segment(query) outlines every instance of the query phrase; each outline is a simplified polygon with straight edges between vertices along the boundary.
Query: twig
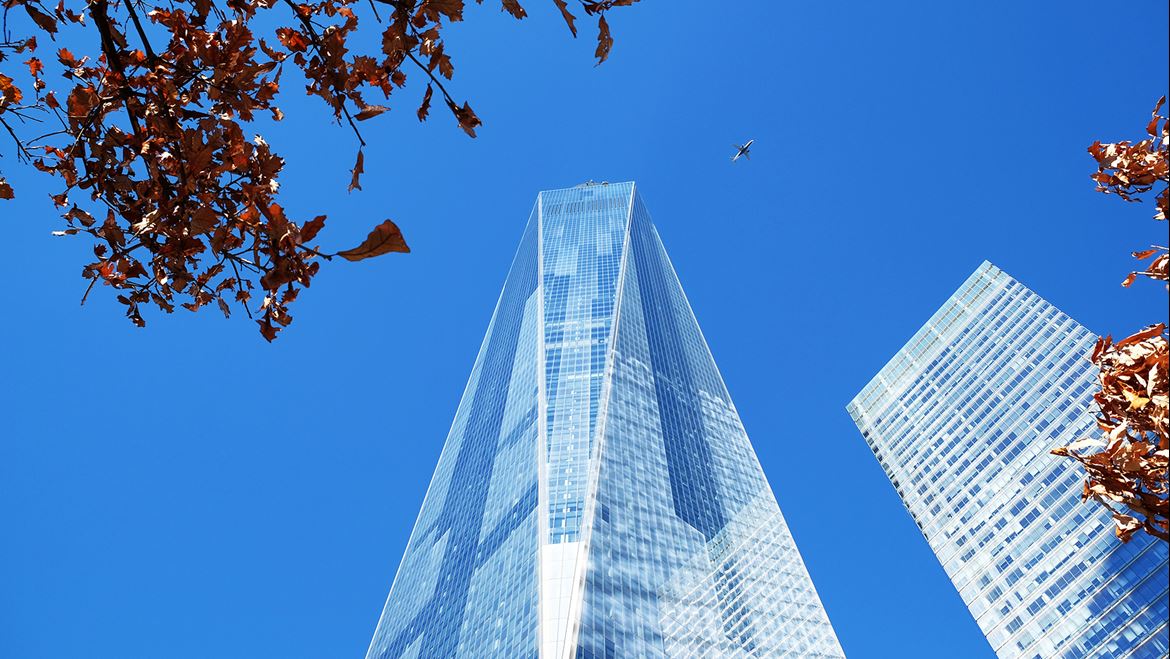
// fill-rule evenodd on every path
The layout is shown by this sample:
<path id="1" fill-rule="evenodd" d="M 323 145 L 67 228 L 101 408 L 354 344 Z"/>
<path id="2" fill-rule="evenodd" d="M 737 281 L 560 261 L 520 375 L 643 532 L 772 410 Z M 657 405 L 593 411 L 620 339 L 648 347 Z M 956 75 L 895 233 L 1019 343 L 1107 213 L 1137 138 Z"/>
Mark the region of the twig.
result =
<path id="1" fill-rule="evenodd" d="M 324 55 L 321 51 L 320 37 L 313 23 L 306 17 L 301 14 L 297 6 L 290 0 L 284 0 L 308 32 L 312 40 L 311 44 L 318 55 L 324 60 Z M 367 145 L 345 103 L 347 96 L 337 90 L 335 83 L 332 87 L 334 98 L 339 101 L 338 105 L 341 111 L 345 116 L 349 124 L 362 147 Z"/>
<path id="2" fill-rule="evenodd" d="M 80 304 L 82 307 L 86 302 L 87 298 L 90 292 L 96 283 L 99 277 L 95 276 L 90 280 L 90 283 L 87 287 L 81 299 Z"/>
<path id="3" fill-rule="evenodd" d="M 123 4 L 125 5 L 130 17 L 134 24 L 152 65 L 157 61 L 157 57 L 147 37 L 136 11 L 133 6 L 132 0 L 124 0 Z"/>
<path id="4" fill-rule="evenodd" d="M 27 150 L 10 125 L 2 118 L 0 118 L 0 122 L 11 136 L 16 145 L 17 151 L 18 161 L 22 162 L 26 162 L 32 158 L 31 153 Z"/>

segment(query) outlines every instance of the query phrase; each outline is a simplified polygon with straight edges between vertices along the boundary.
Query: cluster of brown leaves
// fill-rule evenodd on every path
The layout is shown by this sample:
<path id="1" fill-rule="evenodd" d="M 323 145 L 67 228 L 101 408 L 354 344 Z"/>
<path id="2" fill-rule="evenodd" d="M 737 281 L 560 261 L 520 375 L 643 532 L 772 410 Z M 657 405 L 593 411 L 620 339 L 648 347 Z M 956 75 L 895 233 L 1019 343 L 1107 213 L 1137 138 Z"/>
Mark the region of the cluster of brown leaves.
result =
<path id="1" fill-rule="evenodd" d="M 1166 182 L 1168 174 L 1168 164 L 1166 152 L 1170 142 L 1166 118 L 1158 113 L 1166 100 L 1164 95 L 1157 102 L 1146 130 L 1149 137 L 1137 143 L 1126 141 L 1108 144 L 1095 142 L 1087 148 L 1098 164 L 1098 171 L 1090 177 L 1097 182 L 1097 191 L 1107 194 L 1116 194 L 1126 201 L 1141 202 L 1140 195 L 1150 192 L 1159 181 Z M 1166 221 L 1168 214 L 1168 190 L 1164 188 L 1156 197 L 1157 212 L 1153 218 Z"/>
<path id="2" fill-rule="evenodd" d="M 82 302 L 97 282 L 117 290 L 130 320 L 144 326 L 143 307 L 152 304 L 169 313 L 178 305 L 193 311 L 215 303 L 226 316 L 240 304 L 270 342 L 291 320 L 287 307 L 318 272 L 322 258 L 357 260 L 409 249 L 395 223 L 386 219 L 359 247 L 328 255 L 313 243 L 326 221 L 324 214 L 303 222 L 287 216 L 277 197 L 284 162 L 259 134 L 249 139 L 244 128 L 261 113 L 279 121 L 284 115 L 277 103 L 285 67 L 292 67 L 304 78 L 306 92 L 323 100 L 336 120 L 350 125 L 359 145 L 349 190 L 359 189 L 365 162 L 358 123 L 388 111 L 387 105 L 368 101 L 369 93 L 387 99 L 406 84 L 408 70 L 423 76 L 427 85 L 416 116 L 427 118 L 436 89 L 460 128 L 473 137 L 481 121 L 467 102 L 457 103 L 443 84 L 455 72 L 441 33 L 446 24 L 463 20 L 465 0 L 370 0 L 321 0 L 313 3 L 290 0 L 91 0 L 49 7 L 40 0 L 5 0 L 0 49 L 0 74 L 0 123 L 14 142 L 18 160 L 62 180 L 65 189 L 51 198 L 67 224 L 57 235 L 88 234 L 97 241 L 81 275 L 90 282 Z M 577 0 L 586 14 L 598 16 L 597 62 L 605 61 L 613 42 L 604 12 L 637 0 Z M 65 48 L 38 57 L 38 40 L 53 39 L 69 25 L 84 30 L 95 45 L 92 53 L 76 54 Z M 353 53 L 349 47 L 364 11 L 382 23 L 380 53 Z M 502 0 L 502 9 L 519 20 L 527 15 L 517 0 Z M 564 0 L 553 0 L 575 36 L 575 18 Z M 0 199 L 13 199 L 15 192 L 0 173 Z M 266 36 L 256 36 L 253 24 L 279 25 Z M 13 38 L 8 25 L 25 25 L 26 34 Z M 64 83 L 47 74 L 47 65 L 59 69 Z"/>
<path id="3" fill-rule="evenodd" d="M 1168 399 L 1170 364 L 1165 324 L 1149 326 L 1113 345 L 1111 336 L 1099 340 L 1090 359 L 1099 369 L 1100 390 L 1094 395 L 1099 411 L 1097 424 L 1105 439 L 1085 438 L 1052 452 L 1079 461 L 1087 473 L 1081 500 L 1095 500 L 1110 510 L 1116 525 L 1116 535 L 1127 542 L 1140 530 L 1170 543 L 1168 520 L 1168 469 L 1170 450 L 1170 433 L 1168 427 Z M 1098 190 L 1132 202 L 1162 186 L 1155 196 L 1155 220 L 1166 221 L 1168 200 L 1170 132 L 1166 118 L 1158 114 L 1165 100 L 1164 96 L 1156 105 L 1146 129 L 1149 138 L 1135 144 L 1124 142 L 1109 144 L 1094 143 L 1088 150 L 1098 163 L 1098 171 L 1092 175 Z M 1167 282 L 1170 258 L 1164 245 L 1132 253 L 1140 261 L 1154 259 L 1144 270 L 1131 273 L 1121 284 L 1128 288 L 1139 275 Z"/>
<path id="4" fill-rule="evenodd" d="M 1127 202 L 1139 202 L 1159 184 L 1163 187 L 1155 196 L 1155 220 L 1165 221 L 1170 214 L 1170 187 L 1165 186 L 1170 177 L 1170 123 L 1159 113 L 1166 100 L 1165 95 L 1158 100 L 1146 129 L 1148 138 L 1136 143 L 1125 141 L 1108 144 L 1094 142 L 1087 150 L 1097 162 L 1099 170 L 1090 176 L 1097 184 L 1097 190 L 1105 194 L 1115 194 Z M 1152 248 L 1134 252 L 1133 257 L 1140 261 L 1153 259 L 1144 270 L 1129 273 L 1122 286 L 1130 286 L 1138 275 L 1165 281 L 1170 273 L 1170 257 L 1165 246 L 1152 246 Z"/>
<path id="5" fill-rule="evenodd" d="M 1099 409 L 1097 424 L 1106 439 L 1085 438 L 1052 452 L 1082 463 L 1087 475 L 1082 497 L 1103 503 L 1113 513 L 1118 537 L 1127 542 L 1140 529 L 1164 540 L 1168 539 L 1168 493 L 1167 470 L 1170 463 L 1170 442 L 1168 438 L 1168 394 L 1170 362 L 1165 325 L 1159 323 L 1114 344 L 1109 336 L 1098 340 L 1091 359 L 1100 370 L 1099 381 L 1101 388 L 1094 396 Z M 1084 450 L 1102 446 L 1103 450 L 1091 453 Z"/>

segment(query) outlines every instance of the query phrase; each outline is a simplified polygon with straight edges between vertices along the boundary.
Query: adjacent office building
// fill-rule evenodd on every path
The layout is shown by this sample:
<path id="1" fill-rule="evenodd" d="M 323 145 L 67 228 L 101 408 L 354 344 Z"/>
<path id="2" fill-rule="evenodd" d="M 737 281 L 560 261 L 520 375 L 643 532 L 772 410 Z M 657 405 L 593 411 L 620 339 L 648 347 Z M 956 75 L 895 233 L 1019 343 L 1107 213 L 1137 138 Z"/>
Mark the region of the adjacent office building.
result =
<path id="1" fill-rule="evenodd" d="M 400 657 L 608 658 L 613 657 L 843 657 L 843 653 L 651 219 L 633 183 L 591 184 L 539 193 L 367 654 L 369 658 Z"/>
<path id="2" fill-rule="evenodd" d="M 1109 514 L 1096 504 L 1080 502 L 1082 471 L 1074 461 L 1050 455 L 1048 450 L 1096 433 L 1092 405 L 1096 371 L 1087 358 L 1097 337 L 990 263 L 984 263 L 849 404 L 847 409 L 988 640 L 999 657 L 1134 659 L 1167 657 L 1167 545 L 1142 533 L 1125 545 L 1115 539 Z"/>

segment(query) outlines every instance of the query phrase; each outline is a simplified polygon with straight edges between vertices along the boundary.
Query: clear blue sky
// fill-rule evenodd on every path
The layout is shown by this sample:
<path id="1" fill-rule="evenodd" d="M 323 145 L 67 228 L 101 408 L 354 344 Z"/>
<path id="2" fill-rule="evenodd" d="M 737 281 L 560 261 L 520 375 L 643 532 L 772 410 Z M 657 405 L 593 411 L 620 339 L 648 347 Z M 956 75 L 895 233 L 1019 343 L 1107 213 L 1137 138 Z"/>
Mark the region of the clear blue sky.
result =
<path id="1" fill-rule="evenodd" d="M 367 123 L 365 192 L 345 194 L 355 149 L 347 130 L 326 125 L 324 105 L 291 92 L 285 101 L 286 122 L 265 136 L 290 162 L 284 184 L 286 205 L 302 217 L 328 211 L 325 248 L 348 248 L 385 216 L 399 221 L 415 253 L 329 266 L 293 307 L 296 323 L 270 346 L 251 323 L 204 314 L 151 315 L 146 330 L 133 329 L 104 289 L 79 308 L 86 241 L 50 237 L 57 223 L 43 193 L 55 188 L 17 167 L 5 143 L 3 167 L 22 196 L 0 207 L 7 251 L 0 265 L 0 657 L 334 658 L 360 656 L 366 648 L 536 192 L 593 180 L 637 180 L 849 657 L 990 657 L 991 651 L 843 409 L 845 404 L 983 259 L 989 259 L 1095 331 L 1124 333 L 1165 316 L 1162 288 L 1148 283 L 1127 292 L 1116 285 L 1131 268 L 1130 250 L 1168 239 L 1148 204 L 1132 207 L 1093 192 L 1086 146 L 1095 139 L 1137 138 L 1167 80 L 1167 3 L 826 3 L 651 0 L 611 16 L 617 43 L 609 63 L 593 67 L 591 38 L 572 41 L 550 2 L 531 0 L 531 19 L 517 24 L 490 6 L 468 8 L 468 21 L 449 31 L 458 97 L 468 97 L 484 121 L 479 140 L 468 140 L 442 110 L 421 126 L 412 113 L 422 89 L 412 88 L 391 112 Z M 732 142 L 757 139 L 751 162 L 728 163 Z"/>

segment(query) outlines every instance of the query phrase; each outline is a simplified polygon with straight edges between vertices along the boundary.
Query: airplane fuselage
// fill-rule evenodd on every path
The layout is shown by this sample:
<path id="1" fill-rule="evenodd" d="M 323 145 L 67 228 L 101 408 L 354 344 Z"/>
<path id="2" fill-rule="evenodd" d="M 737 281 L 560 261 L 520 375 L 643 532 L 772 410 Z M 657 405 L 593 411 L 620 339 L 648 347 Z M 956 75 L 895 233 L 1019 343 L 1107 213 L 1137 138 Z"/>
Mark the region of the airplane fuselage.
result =
<path id="1" fill-rule="evenodd" d="M 742 145 L 732 145 L 737 149 L 737 153 L 730 159 L 733 163 L 742 156 L 750 159 L 750 155 L 749 150 L 755 139 L 751 139 Z"/>

